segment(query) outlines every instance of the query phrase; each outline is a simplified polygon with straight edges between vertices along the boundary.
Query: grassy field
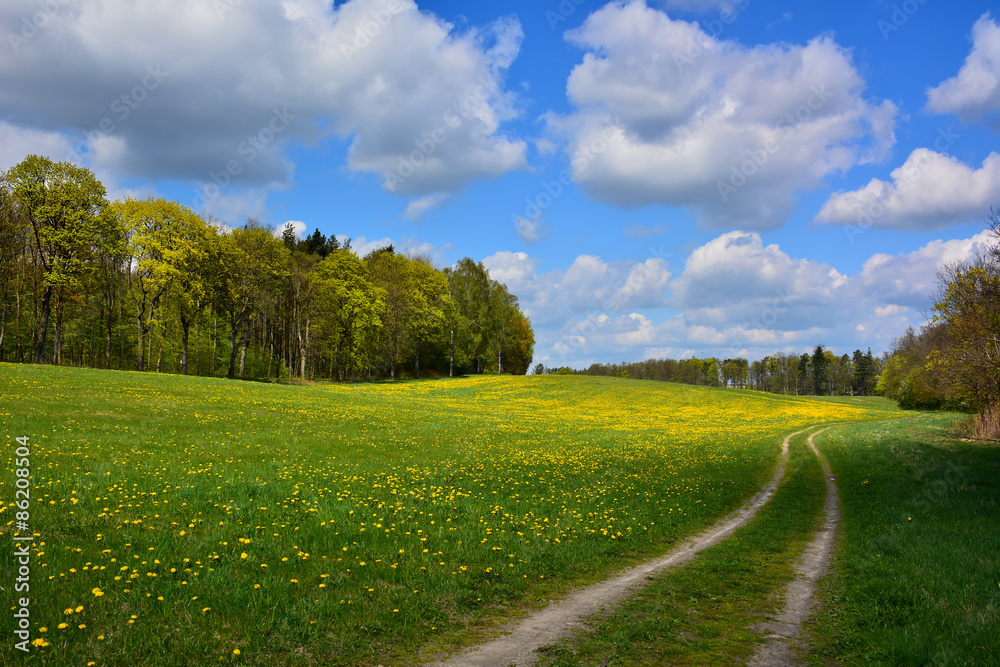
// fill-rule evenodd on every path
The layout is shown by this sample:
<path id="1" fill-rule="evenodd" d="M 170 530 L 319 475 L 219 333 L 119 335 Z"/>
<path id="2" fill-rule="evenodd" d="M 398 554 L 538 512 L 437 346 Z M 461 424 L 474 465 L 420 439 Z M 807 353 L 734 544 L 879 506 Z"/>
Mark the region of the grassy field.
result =
<path id="1" fill-rule="evenodd" d="M 820 610 L 807 624 L 808 665 L 879 665 L 988 666 L 1000 664 L 1000 613 L 1000 455 L 996 445 L 959 441 L 953 427 L 957 414 L 912 414 L 901 419 L 836 426 L 815 439 L 835 470 L 844 514 L 831 573 L 821 581 Z M 805 448 L 806 435 L 794 439 L 789 469 L 773 500 L 750 524 L 685 568 L 664 573 L 618 609 L 593 619 L 584 631 L 545 649 L 541 666 L 743 665 L 764 638 L 758 626 L 781 607 L 780 590 L 793 577 L 792 565 L 818 521 L 824 486 L 818 462 Z"/>
<path id="2" fill-rule="evenodd" d="M 5 544 L 16 532 L 13 501 L 16 437 L 29 437 L 31 479 L 31 635 L 34 645 L 24 664 L 133 664 L 138 655 L 149 665 L 225 663 L 250 665 L 407 664 L 428 639 L 443 650 L 471 641 L 479 630 L 567 589 L 655 554 L 738 505 L 760 488 L 772 472 L 783 434 L 819 422 L 876 419 L 897 415 L 886 404 L 855 401 L 826 402 L 743 392 L 583 377 L 482 377 L 379 385 L 279 386 L 200 378 L 0 364 L 0 415 L 6 447 L 0 489 Z M 4 602 L 13 605 L 14 560 L 0 557 Z M 0 648 L 5 661 L 13 652 L 11 639 Z"/>
<path id="3" fill-rule="evenodd" d="M 829 657 L 850 665 L 1000 665 L 1000 450 L 996 443 L 963 442 L 954 438 L 956 414 L 924 414 L 896 423 L 859 424 L 833 430 L 816 438 L 838 476 L 843 506 L 843 528 L 832 576 L 823 582 L 824 606 L 812 624 L 817 644 L 811 663 L 823 666 Z"/>
<path id="4" fill-rule="evenodd" d="M 757 629 L 767 614 L 776 612 L 779 601 L 776 594 L 794 575 L 794 564 L 817 524 L 826 491 L 819 462 L 806 446 L 808 433 L 793 438 L 785 476 L 774 497 L 749 524 L 684 567 L 665 572 L 619 607 L 590 621 L 583 632 L 544 649 L 540 667 L 700 665 L 745 665 L 765 635 Z"/>

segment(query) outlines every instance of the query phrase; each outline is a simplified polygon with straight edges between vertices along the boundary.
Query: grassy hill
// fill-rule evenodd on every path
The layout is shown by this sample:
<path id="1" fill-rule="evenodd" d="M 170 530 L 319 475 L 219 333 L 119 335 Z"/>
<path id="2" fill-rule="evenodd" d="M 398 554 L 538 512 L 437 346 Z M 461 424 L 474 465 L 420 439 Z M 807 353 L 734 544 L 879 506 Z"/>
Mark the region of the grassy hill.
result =
<path id="1" fill-rule="evenodd" d="M 36 642 L 27 664 L 127 664 L 142 654 L 150 665 L 225 663 L 260 665 L 357 664 L 399 658 L 433 635 L 444 645 L 521 607 L 659 552 L 723 514 L 757 491 L 772 471 L 782 435 L 810 424 L 898 417 L 896 409 L 879 399 L 824 401 L 729 390 L 585 377 L 479 377 L 392 384 L 286 386 L 87 369 L 0 365 L 0 415 L 6 472 L 0 478 L 0 524 L 7 540 L 16 533 L 14 497 L 15 438 L 29 437 L 31 481 L 31 637 Z M 11 559 L 0 559 L 4 583 L 15 577 Z"/>

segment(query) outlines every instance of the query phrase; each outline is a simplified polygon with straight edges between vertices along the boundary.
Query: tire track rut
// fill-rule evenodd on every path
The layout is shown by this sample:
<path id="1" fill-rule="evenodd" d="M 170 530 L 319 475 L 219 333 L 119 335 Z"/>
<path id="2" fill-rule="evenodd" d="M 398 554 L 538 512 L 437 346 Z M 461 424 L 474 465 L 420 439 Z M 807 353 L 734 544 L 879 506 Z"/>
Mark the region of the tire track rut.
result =
<path id="1" fill-rule="evenodd" d="M 801 641 L 801 629 L 803 624 L 813 612 L 815 605 L 814 598 L 818 579 L 828 571 L 837 527 L 841 520 L 839 496 L 829 463 L 816 448 L 814 438 L 829 428 L 810 434 L 808 441 L 809 446 L 817 457 L 822 467 L 826 483 L 826 497 L 823 510 L 824 518 L 823 523 L 813 536 L 797 562 L 795 578 L 787 585 L 784 596 L 785 604 L 783 610 L 770 621 L 761 624 L 760 629 L 770 633 L 765 644 L 760 647 L 748 663 L 748 667 L 790 667 L 804 664 L 798 654 L 805 648 Z"/>
<path id="2" fill-rule="evenodd" d="M 721 519 L 704 532 L 686 540 L 665 555 L 634 567 L 616 576 L 578 591 L 566 598 L 507 626 L 503 635 L 489 642 L 476 646 L 443 661 L 427 663 L 427 667 L 524 667 L 535 664 L 537 658 L 535 651 L 568 635 L 574 630 L 584 626 L 584 619 L 602 608 L 618 602 L 634 590 L 643 586 L 649 577 L 665 569 L 680 565 L 690 560 L 700 552 L 726 539 L 736 530 L 747 523 L 772 497 L 785 472 L 791 438 L 815 428 L 811 427 L 791 434 L 784 439 L 775 474 L 766 486 L 737 511 Z"/>

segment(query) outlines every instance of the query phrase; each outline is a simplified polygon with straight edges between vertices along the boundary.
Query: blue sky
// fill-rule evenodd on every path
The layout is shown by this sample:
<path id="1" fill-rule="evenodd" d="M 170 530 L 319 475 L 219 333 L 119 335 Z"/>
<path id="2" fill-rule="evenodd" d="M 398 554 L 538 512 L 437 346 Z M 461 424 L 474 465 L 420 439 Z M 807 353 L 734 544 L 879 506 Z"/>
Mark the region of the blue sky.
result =
<path id="1" fill-rule="evenodd" d="M 738 0 L 682 0 L 465 3 L 426 0 L 264 1 L 13 0 L 0 8 L 4 55 L 0 60 L 0 169 L 35 152 L 93 167 L 114 197 L 158 195 L 175 199 L 232 226 L 253 215 L 270 224 L 351 237 L 361 253 L 384 243 L 429 254 L 443 268 L 466 256 L 482 262 L 519 297 L 536 330 L 536 361 L 555 366 L 647 358 L 799 353 L 822 343 L 838 353 L 869 347 L 880 354 L 907 325 L 923 323 L 940 266 L 970 258 L 988 242 L 983 222 L 1000 198 L 1000 31 L 989 3 L 940 1 L 803 3 Z"/>

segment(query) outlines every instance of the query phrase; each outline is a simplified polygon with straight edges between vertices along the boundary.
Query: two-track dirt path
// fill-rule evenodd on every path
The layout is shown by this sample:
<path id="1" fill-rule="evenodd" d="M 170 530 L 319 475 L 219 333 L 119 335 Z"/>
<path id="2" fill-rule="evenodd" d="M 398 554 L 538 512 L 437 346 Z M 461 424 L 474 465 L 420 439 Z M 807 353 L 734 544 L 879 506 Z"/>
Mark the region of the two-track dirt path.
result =
<path id="1" fill-rule="evenodd" d="M 800 637 L 802 624 L 811 614 L 814 608 L 814 598 L 817 581 L 828 569 L 837 527 L 841 519 L 838 491 L 829 464 L 816 448 L 814 438 L 828 428 L 809 435 L 808 445 L 820 461 L 826 481 L 826 497 L 823 510 L 824 518 L 822 526 L 816 531 L 800 557 L 796 567 L 796 577 L 785 587 L 785 608 L 770 621 L 761 625 L 761 629 L 769 632 L 766 643 L 760 647 L 748 663 L 749 667 L 787 667 L 803 664 L 797 655 L 797 650 L 801 649 Z"/>
<path id="2" fill-rule="evenodd" d="M 610 579 L 575 592 L 567 598 L 508 626 L 504 635 L 441 662 L 428 663 L 428 667 L 501 667 L 534 665 L 537 658 L 535 651 L 568 635 L 575 629 L 583 626 L 584 619 L 602 608 L 620 601 L 633 590 L 642 586 L 650 576 L 663 570 L 686 562 L 702 551 L 726 539 L 736 530 L 748 522 L 771 498 L 784 474 L 791 439 L 811 429 L 805 429 L 785 437 L 776 472 L 767 485 L 740 509 L 719 521 L 702 533 L 685 541 L 665 555 L 632 568 Z"/>

